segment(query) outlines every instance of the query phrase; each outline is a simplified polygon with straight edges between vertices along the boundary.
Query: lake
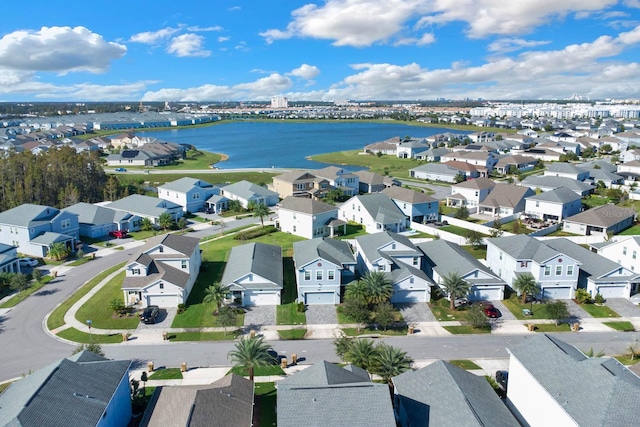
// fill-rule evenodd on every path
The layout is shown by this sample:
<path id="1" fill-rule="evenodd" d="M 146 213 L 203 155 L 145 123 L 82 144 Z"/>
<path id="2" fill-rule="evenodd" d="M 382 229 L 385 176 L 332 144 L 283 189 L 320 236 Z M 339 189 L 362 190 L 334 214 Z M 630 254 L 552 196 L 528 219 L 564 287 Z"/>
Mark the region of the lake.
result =
<path id="1" fill-rule="evenodd" d="M 440 128 L 434 128 L 395 124 L 356 122 L 320 122 L 316 123 L 266 122 L 242 122 L 238 121 L 214 126 L 186 129 L 146 132 L 136 132 L 141 136 L 155 137 L 162 140 L 192 145 L 199 149 L 228 155 L 229 159 L 216 165 L 224 169 L 247 168 L 322 168 L 328 165 L 307 160 L 307 156 L 331 152 L 363 149 L 365 145 L 391 138 L 395 136 L 421 138 L 439 133 L 450 132 L 465 134 L 469 132 Z"/>

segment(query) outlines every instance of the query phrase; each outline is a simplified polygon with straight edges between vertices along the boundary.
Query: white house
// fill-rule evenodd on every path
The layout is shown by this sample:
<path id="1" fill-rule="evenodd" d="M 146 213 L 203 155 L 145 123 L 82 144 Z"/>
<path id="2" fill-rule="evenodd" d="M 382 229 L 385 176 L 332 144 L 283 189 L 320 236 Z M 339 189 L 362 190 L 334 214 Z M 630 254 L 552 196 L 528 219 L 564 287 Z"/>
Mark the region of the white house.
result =
<path id="1" fill-rule="evenodd" d="M 392 186 L 381 191 L 391 198 L 396 205 L 406 216 L 411 221 L 421 223 L 434 221 L 438 221 L 438 200 L 424 193 L 410 189 L 397 186 Z"/>
<path id="2" fill-rule="evenodd" d="M 489 195 L 495 186 L 495 182 L 488 178 L 478 178 L 471 180 L 465 181 L 451 186 L 451 195 L 447 197 L 447 205 L 456 207 L 465 206 L 472 208 L 477 208 L 480 203 Z"/>
<path id="3" fill-rule="evenodd" d="M 410 170 L 411 177 L 435 181 L 439 181 L 452 183 L 456 182 L 457 177 L 460 176 L 471 178 L 479 177 L 478 171 L 471 165 L 467 165 L 474 168 L 474 170 L 467 170 L 464 163 L 458 162 L 449 162 L 449 164 L 431 163 L 424 164 Z"/>
<path id="4" fill-rule="evenodd" d="M 218 195 L 220 191 L 219 187 L 214 186 L 205 181 L 188 177 L 184 177 L 177 180 L 162 185 L 158 187 L 158 197 L 162 199 L 167 200 L 182 206 L 185 212 L 197 212 L 203 210 L 205 206 L 205 202 L 213 195 Z"/>
<path id="5" fill-rule="evenodd" d="M 578 181 L 572 178 L 549 176 L 536 176 L 532 175 L 527 177 L 517 185 L 526 186 L 535 190 L 539 189 L 544 192 L 563 187 L 567 188 L 573 191 L 578 195 L 582 197 L 586 196 L 594 191 L 595 188 L 593 184 L 586 182 Z"/>
<path id="6" fill-rule="evenodd" d="M 526 198 L 535 195 L 534 191 L 530 188 L 502 183 L 496 183 L 490 194 L 485 197 L 483 201 L 479 203 L 479 208 L 478 213 L 486 214 L 496 216 L 508 216 L 525 210 L 525 206 Z"/>
<path id="7" fill-rule="evenodd" d="M 21 272 L 19 264 L 19 260 L 16 247 L 11 245 L 0 243 L 0 272 L 7 273 L 17 273 Z"/>
<path id="8" fill-rule="evenodd" d="M 610 233 L 617 234 L 633 225 L 636 215 L 634 209 L 627 209 L 611 204 L 607 204 L 589 209 L 564 219 L 563 224 L 563 230 L 571 233 L 583 235 L 601 235 L 605 236 Z"/>
<path id="9" fill-rule="evenodd" d="M 138 305 L 142 308 L 152 304 L 161 307 L 175 307 L 186 302 L 200 271 L 201 257 L 198 238 L 173 234 L 167 234 L 151 238 L 147 242 L 125 266 L 125 276 L 122 286 L 126 305 Z"/>
<path id="10" fill-rule="evenodd" d="M 250 202 L 254 202 L 258 204 L 263 204 L 267 206 L 275 206 L 279 200 L 279 196 L 277 192 L 269 190 L 266 188 L 244 180 L 221 187 L 219 194 L 231 200 L 238 200 L 243 208 L 247 208 Z"/>
<path id="11" fill-rule="evenodd" d="M 384 231 L 400 232 L 405 230 L 407 226 L 407 220 L 405 215 L 396 205 L 388 195 L 381 193 L 371 193 L 352 197 L 339 207 L 339 219 L 363 224 L 367 233 L 378 233 Z"/>
<path id="12" fill-rule="evenodd" d="M 362 275 L 368 272 L 384 272 L 393 285 L 392 303 L 405 303 L 426 302 L 430 301 L 432 282 L 421 268 L 423 253 L 406 237 L 390 232 L 375 233 L 356 237 L 354 246 L 358 272 Z"/>
<path id="13" fill-rule="evenodd" d="M 283 286 L 283 271 L 282 248 L 279 246 L 261 243 L 250 243 L 244 245 L 233 247 L 226 264 L 222 279 L 222 284 L 229 286 L 234 300 L 239 300 L 242 306 L 280 305 Z"/>
<path id="14" fill-rule="evenodd" d="M 281 231 L 289 233 L 309 239 L 318 237 L 333 236 L 336 231 L 332 222 L 338 218 L 338 207 L 323 202 L 307 198 L 288 196 L 280 204 L 278 208 L 278 224 Z"/>
<path id="15" fill-rule="evenodd" d="M 345 195 L 352 196 L 359 193 L 359 176 L 345 169 L 332 166 L 331 166 L 311 172 L 316 176 L 328 180 L 330 185 L 343 191 Z"/>
<path id="16" fill-rule="evenodd" d="M 355 272 L 356 261 L 348 243 L 344 241 L 327 238 L 318 238 L 293 243 L 293 258 L 295 270 L 298 295 L 298 300 L 308 305 L 317 304 L 340 304 L 341 287 L 356 279 Z"/>
<path id="17" fill-rule="evenodd" d="M 619 236 L 616 241 L 595 243 L 591 245 L 592 249 L 598 254 L 620 265 L 625 268 L 640 274 L 640 236 Z"/>
<path id="18" fill-rule="evenodd" d="M 508 284 L 512 285 L 518 274 L 531 273 L 542 290 L 542 295 L 547 298 L 562 299 L 572 299 L 577 287 L 580 263 L 576 260 L 536 239 L 527 235 L 518 234 L 513 236 L 487 239 L 487 253 L 486 258 L 488 267 Z"/>
<path id="19" fill-rule="evenodd" d="M 581 201 L 581 197 L 574 192 L 564 187 L 561 187 L 556 189 L 531 196 L 526 198 L 525 205 L 525 215 L 529 217 L 544 220 L 560 221 L 575 214 L 579 213 L 582 207 Z"/>
<path id="20" fill-rule="evenodd" d="M 544 172 L 543 176 L 551 176 L 568 178 L 573 179 L 579 181 L 586 181 L 589 177 L 589 171 L 574 164 L 561 162 L 549 164 Z"/>

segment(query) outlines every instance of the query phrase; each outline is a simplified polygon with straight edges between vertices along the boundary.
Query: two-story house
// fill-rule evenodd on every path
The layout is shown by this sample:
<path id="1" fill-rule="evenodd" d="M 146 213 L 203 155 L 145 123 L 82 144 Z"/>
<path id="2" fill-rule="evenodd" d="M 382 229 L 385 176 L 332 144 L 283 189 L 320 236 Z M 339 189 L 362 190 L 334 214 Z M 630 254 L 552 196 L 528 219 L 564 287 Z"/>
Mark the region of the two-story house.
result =
<path id="1" fill-rule="evenodd" d="M 158 187 L 158 197 L 162 199 L 167 200 L 182 206 L 185 212 L 197 212 L 203 210 L 205 206 L 205 202 L 213 195 L 218 195 L 220 191 L 218 187 L 211 184 L 205 181 L 188 177 L 184 177 L 179 179 L 162 185 Z"/>
<path id="2" fill-rule="evenodd" d="M 332 237 L 336 234 L 344 234 L 344 230 L 345 222 L 338 220 L 338 207 L 313 199 L 292 196 L 288 196 L 279 204 L 278 211 L 278 225 L 282 231 L 306 238 L 310 239 L 318 237 L 330 236 Z M 337 220 L 341 225 L 337 225 Z"/>
<path id="3" fill-rule="evenodd" d="M 436 163 L 429 163 L 410 169 L 410 176 L 415 178 L 453 183 L 460 177 L 464 179 L 469 178 L 475 178 L 479 176 L 479 173 L 475 167 L 462 162 L 447 162 L 446 164 Z"/>
<path id="4" fill-rule="evenodd" d="M 407 226 L 407 220 L 405 215 L 396 205 L 388 195 L 381 193 L 371 193 L 352 197 L 339 207 L 339 219 L 346 221 L 352 221 L 363 225 L 368 233 L 376 233 L 384 231 L 400 232 L 405 230 Z"/>
<path id="5" fill-rule="evenodd" d="M 520 234 L 512 236 L 487 239 L 487 266 L 510 286 L 519 274 L 530 273 L 539 285 L 545 298 L 564 299 L 570 299 L 574 297 L 574 293 L 577 287 L 580 265 L 579 261 L 547 245 L 543 242 L 527 235 Z"/>
<path id="6" fill-rule="evenodd" d="M 15 246 L 0 243 L 0 272 L 5 273 L 17 273 L 21 272 L 18 258 L 17 249 Z"/>
<path id="7" fill-rule="evenodd" d="M 579 181 L 571 178 L 551 176 L 528 176 L 517 185 L 526 186 L 535 190 L 539 189 L 543 191 L 548 191 L 563 187 L 567 188 L 573 191 L 578 195 L 582 197 L 586 196 L 594 191 L 595 187 L 592 183 Z"/>
<path id="8" fill-rule="evenodd" d="M 243 180 L 220 188 L 220 194 L 230 200 L 235 200 L 239 201 L 242 207 L 246 209 L 251 202 L 268 206 L 275 206 L 279 200 L 279 196 L 277 192 L 270 190 L 266 188 L 250 182 Z"/>
<path id="9" fill-rule="evenodd" d="M 144 246 L 139 250 L 125 266 L 125 277 L 122 284 L 125 304 L 146 307 L 150 305 L 156 305 L 160 307 L 175 307 L 186 302 L 200 271 L 201 257 L 198 238 L 173 234 L 168 234 L 150 238 Z"/>
<path id="10" fill-rule="evenodd" d="M 574 164 L 561 162 L 549 164 L 544 172 L 543 176 L 549 176 L 569 178 L 574 180 L 581 181 L 586 181 L 589 177 L 589 171 Z"/>
<path id="11" fill-rule="evenodd" d="M 341 189 L 346 196 L 353 196 L 359 194 L 359 177 L 353 173 L 345 169 L 332 166 L 331 166 L 313 171 L 313 174 L 321 178 L 328 180 L 329 184 L 335 188 Z"/>
<path id="12" fill-rule="evenodd" d="M 438 200 L 424 193 L 410 189 L 397 186 L 393 186 L 381 191 L 391 198 L 396 205 L 406 216 L 409 221 L 421 223 L 436 221 L 438 220 Z"/>
<path id="13" fill-rule="evenodd" d="M 383 232 L 356 237 L 354 247 L 357 264 L 357 270 L 360 275 L 376 271 L 384 272 L 393 285 L 392 303 L 405 303 L 426 302 L 430 301 L 432 282 L 421 268 L 423 254 L 407 237 L 390 232 Z"/>
<path id="14" fill-rule="evenodd" d="M 544 220 L 561 221 L 565 218 L 572 216 L 580 212 L 582 208 L 581 197 L 566 187 L 561 187 L 556 189 L 531 196 L 526 198 L 525 205 L 525 215 L 530 218 L 534 218 Z"/>
<path id="15" fill-rule="evenodd" d="M 535 195 L 534 191 L 531 188 L 501 183 L 496 183 L 494 188 L 490 193 L 483 201 L 479 203 L 479 213 L 497 216 L 508 216 L 525 210 L 526 198 Z"/>
<path id="16" fill-rule="evenodd" d="M 326 194 L 330 186 L 328 180 L 317 176 L 308 171 L 292 170 L 272 178 L 272 184 L 268 187 L 273 191 L 277 192 L 280 198 L 284 199 L 289 196 L 323 198 Z"/>
<path id="17" fill-rule="evenodd" d="M 293 243 L 293 258 L 296 276 L 298 300 L 308 305 L 313 304 L 340 304 L 341 287 L 356 279 L 355 271 L 356 261 L 348 243 L 345 241 L 326 238 L 318 238 Z"/>
<path id="18" fill-rule="evenodd" d="M 79 228 L 78 215 L 52 207 L 32 204 L 24 204 L 0 213 L 0 243 L 17 247 L 18 252 L 24 254 L 36 257 L 45 257 L 53 243 L 63 243 L 70 252 L 75 252 L 75 244 L 79 236 Z"/>
<path id="19" fill-rule="evenodd" d="M 590 246 L 592 251 L 636 273 L 640 273 L 640 236 L 633 236 L 619 236 L 613 241 L 608 241 L 593 243 Z"/>
<path id="20" fill-rule="evenodd" d="M 354 172 L 354 174 L 358 176 L 359 180 L 359 189 L 360 193 L 371 193 L 380 192 L 386 188 L 400 184 L 392 177 L 387 177 L 377 173 L 364 170 Z"/>
<path id="21" fill-rule="evenodd" d="M 495 186 L 495 182 L 488 178 L 477 178 L 477 179 L 465 181 L 451 186 L 451 195 L 447 197 L 447 205 L 455 207 L 467 206 L 469 208 L 473 208 L 473 213 L 479 205 L 491 192 Z"/>
<path id="22" fill-rule="evenodd" d="M 63 209 L 78 216 L 80 236 L 92 238 L 96 238 L 108 236 L 111 231 L 119 230 L 128 231 L 139 231 L 141 224 L 141 217 L 131 213 L 117 210 L 102 206 L 81 202 Z"/>

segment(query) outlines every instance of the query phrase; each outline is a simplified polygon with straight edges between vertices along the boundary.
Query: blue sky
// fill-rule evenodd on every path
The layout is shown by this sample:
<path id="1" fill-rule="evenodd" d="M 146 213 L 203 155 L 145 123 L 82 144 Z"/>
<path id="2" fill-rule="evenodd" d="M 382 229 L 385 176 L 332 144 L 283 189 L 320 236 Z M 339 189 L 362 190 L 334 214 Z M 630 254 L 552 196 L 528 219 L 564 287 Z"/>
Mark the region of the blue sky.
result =
<path id="1" fill-rule="evenodd" d="M 268 100 L 273 96 L 286 96 L 291 100 L 432 100 L 437 98 L 534 99 L 564 99 L 575 93 L 592 99 L 640 97 L 640 0 L 336 0 L 316 1 L 274 0 L 110 0 L 28 0 L 2 2 L 3 17 L 0 33 L 0 101 L 235 101 Z"/>

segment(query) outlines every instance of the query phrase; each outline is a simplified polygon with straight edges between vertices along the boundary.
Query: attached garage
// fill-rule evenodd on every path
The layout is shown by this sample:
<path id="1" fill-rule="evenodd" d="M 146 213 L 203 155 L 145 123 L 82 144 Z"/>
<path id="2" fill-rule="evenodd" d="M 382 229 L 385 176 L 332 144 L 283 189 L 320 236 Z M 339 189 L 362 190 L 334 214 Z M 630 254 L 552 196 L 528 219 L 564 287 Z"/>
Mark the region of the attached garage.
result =
<path id="1" fill-rule="evenodd" d="M 395 290 L 391 298 L 391 303 L 406 303 L 427 302 L 427 292 L 424 290 Z"/>
<path id="2" fill-rule="evenodd" d="M 572 295 L 572 287 L 549 287 L 543 289 L 543 294 L 544 298 L 549 299 L 571 299 Z"/>
<path id="3" fill-rule="evenodd" d="M 610 298 L 628 298 L 630 293 L 630 292 L 626 285 L 612 285 L 610 286 L 599 286 L 596 288 L 598 293 L 600 293 L 605 299 Z"/>
<path id="4" fill-rule="evenodd" d="M 166 307 L 164 308 L 172 307 L 176 307 L 179 303 L 177 295 L 167 295 L 161 294 L 163 295 L 147 295 L 147 305 L 156 305 L 159 307 Z"/>
<path id="5" fill-rule="evenodd" d="M 243 306 L 254 306 L 275 305 L 279 305 L 280 301 L 279 294 L 275 292 L 245 291 L 243 297 Z"/>
<path id="6" fill-rule="evenodd" d="M 473 286 L 469 292 L 468 299 L 472 301 L 479 301 L 500 300 L 504 299 L 504 294 L 503 287 L 493 287 L 489 286 L 485 287 L 481 286 Z"/>
<path id="7" fill-rule="evenodd" d="M 310 305 L 332 304 L 336 304 L 336 296 L 334 292 L 306 292 L 304 298 L 305 304 Z"/>

